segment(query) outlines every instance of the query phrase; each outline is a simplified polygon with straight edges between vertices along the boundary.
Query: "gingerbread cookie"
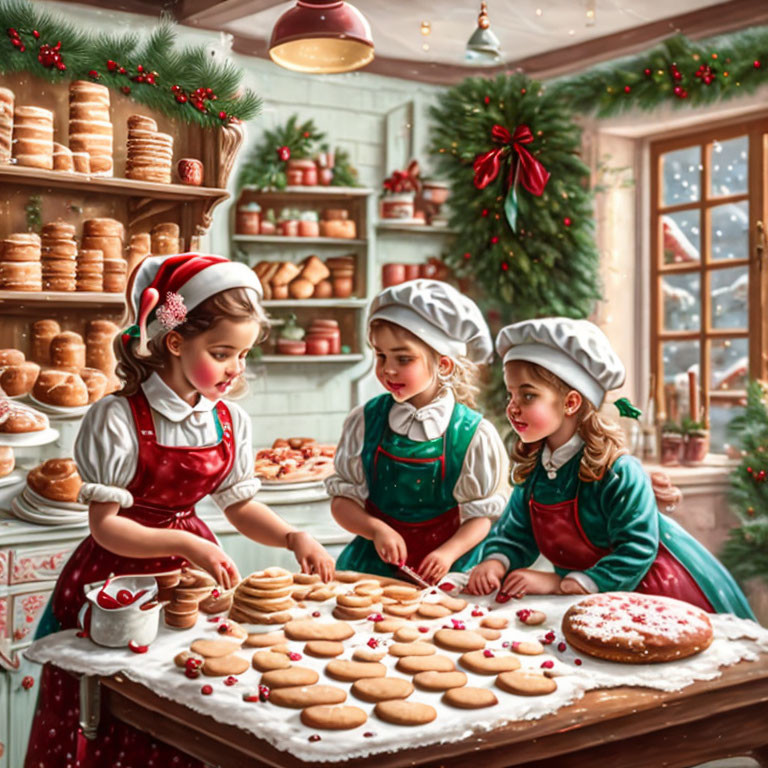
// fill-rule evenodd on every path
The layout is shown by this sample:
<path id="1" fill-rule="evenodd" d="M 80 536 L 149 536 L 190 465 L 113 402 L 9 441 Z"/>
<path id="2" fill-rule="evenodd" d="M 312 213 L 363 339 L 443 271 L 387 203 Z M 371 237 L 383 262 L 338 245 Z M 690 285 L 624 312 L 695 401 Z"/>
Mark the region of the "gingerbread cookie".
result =
<path id="1" fill-rule="evenodd" d="M 293 581 L 295 584 L 306 585 L 317 584 L 321 582 L 321 578 L 319 574 L 293 573 Z"/>
<path id="2" fill-rule="evenodd" d="M 485 616 L 480 623 L 481 627 L 492 628 L 490 629 L 499 630 L 504 629 L 508 626 L 509 622 L 508 618 L 501 616 Z"/>
<path id="3" fill-rule="evenodd" d="M 436 653 L 436 647 L 432 644 L 421 642 L 411 642 L 407 643 L 393 643 L 389 648 L 389 653 L 394 656 L 398 657 L 411 656 L 429 656 Z"/>
<path id="4" fill-rule="evenodd" d="M 261 672 L 266 672 L 271 670 L 286 669 L 292 666 L 290 659 L 286 655 L 272 651 L 258 651 L 252 655 L 252 663 L 253 668 Z"/>
<path id="5" fill-rule="evenodd" d="M 406 604 L 398 603 L 391 605 L 383 605 L 383 612 L 386 614 L 397 617 L 408 618 L 414 615 L 419 609 L 419 603 L 412 603 Z"/>
<path id="6" fill-rule="evenodd" d="M 336 596 L 337 605 L 354 608 L 365 608 L 370 606 L 374 603 L 374 599 L 372 597 L 353 593 L 347 593 Z"/>
<path id="7" fill-rule="evenodd" d="M 521 623 L 532 626 L 544 624 L 547 618 L 545 612 L 529 609 L 519 609 L 516 614 L 517 618 Z"/>
<path id="8" fill-rule="evenodd" d="M 301 686 L 311 686 L 319 680 L 319 675 L 315 670 L 304 667 L 293 666 L 285 669 L 279 669 L 266 672 L 262 675 L 261 684 L 272 689 Z"/>
<path id="9" fill-rule="evenodd" d="M 509 648 L 516 653 L 523 655 L 539 655 L 544 653 L 544 648 L 542 644 L 535 640 L 531 640 L 527 641 L 511 641 Z"/>
<path id="10" fill-rule="evenodd" d="M 469 630 L 441 629 L 434 634 L 434 640 L 437 645 L 448 650 L 463 652 L 485 648 L 486 640 L 482 636 L 475 632 Z"/>
<path id="11" fill-rule="evenodd" d="M 249 634 L 245 642 L 246 646 L 263 648 L 261 647 L 268 647 L 283 642 L 285 638 L 284 632 L 280 631 L 275 632 L 263 633 L 257 633 Z"/>
<path id="12" fill-rule="evenodd" d="M 336 590 L 334 586 L 321 584 L 312 588 L 312 589 L 307 596 L 306 599 L 318 602 L 322 602 L 330 599 L 335 596 Z"/>
<path id="13" fill-rule="evenodd" d="M 421 672 L 414 675 L 413 680 L 414 684 L 420 689 L 430 691 L 442 691 L 466 685 L 467 679 L 467 675 L 461 671 L 449 671 L 443 672 L 430 670 Z"/>
<path id="14" fill-rule="evenodd" d="M 383 664 L 376 662 L 364 662 L 340 660 L 333 660 L 326 665 L 325 670 L 326 674 L 335 679 L 346 682 L 353 682 L 363 678 L 376 678 L 386 676 L 386 668 Z"/>
<path id="15" fill-rule="evenodd" d="M 439 603 L 422 603 L 418 608 L 418 615 L 424 618 L 431 619 L 436 619 L 443 618 L 454 613 L 449 608 Z"/>
<path id="16" fill-rule="evenodd" d="M 466 600 L 462 598 L 451 597 L 450 595 L 443 595 L 440 600 L 440 604 L 448 608 L 455 613 L 459 612 L 465 609 L 468 604 Z"/>
<path id="17" fill-rule="evenodd" d="M 304 641 L 317 640 L 342 641 L 351 637 L 355 634 L 354 628 L 343 622 L 320 622 L 313 619 L 300 619 L 289 621 L 284 628 L 285 635 L 290 639 Z"/>
<path id="18" fill-rule="evenodd" d="M 520 669 L 512 671 L 500 673 L 496 680 L 496 685 L 503 690 L 513 694 L 529 696 L 544 695 L 554 692 L 557 688 L 556 681 L 532 670 Z"/>
<path id="19" fill-rule="evenodd" d="M 498 630 L 485 627 L 480 627 L 473 631 L 475 631 L 484 638 L 491 641 L 499 639 L 501 636 L 501 632 Z"/>
<path id="20" fill-rule="evenodd" d="M 497 697 L 490 689 L 473 687 L 460 687 L 447 690 L 443 695 L 442 700 L 445 704 L 459 708 L 466 709 L 477 709 L 492 706 L 498 703 Z"/>
<path id="21" fill-rule="evenodd" d="M 235 640 L 214 639 L 197 639 L 191 643 L 190 649 L 192 653 L 208 658 L 214 658 L 228 655 L 240 649 L 241 643 Z"/>
<path id="22" fill-rule="evenodd" d="M 361 607 L 354 608 L 340 605 L 336 605 L 332 612 L 333 617 L 338 619 L 341 621 L 356 621 L 365 619 L 379 606 Z"/>
<path id="23" fill-rule="evenodd" d="M 520 663 L 517 657 L 511 654 L 497 651 L 483 650 L 477 650 L 465 653 L 460 656 L 459 661 L 460 665 L 471 672 L 481 675 L 494 675 L 503 672 L 516 670 L 520 668 Z"/>
<path id="24" fill-rule="evenodd" d="M 351 689 L 352 694 L 364 701 L 374 703 L 380 701 L 396 699 L 405 699 L 414 691 L 413 684 L 409 681 L 402 678 L 385 677 L 367 678 L 356 680 Z"/>
<path id="25" fill-rule="evenodd" d="M 206 658 L 188 650 L 186 650 L 177 654 L 174 658 L 174 664 L 178 667 L 185 668 L 188 660 L 193 659 L 199 663 L 200 667 Z"/>
<path id="26" fill-rule="evenodd" d="M 407 643 L 415 641 L 423 637 L 427 633 L 422 633 L 415 627 L 411 625 L 404 625 L 396 630 L 393 635 L 394 640 L 401 643 Z"/>
<path id="27" fill-rule="evenodd" d="M 353 706 L 340 706 L 314 705 L 303 710 L 300 717 L 303 724 L 310 728 L 334 730 L 346 730 L 355 728 L 365 724 L 368 715 L 361 709 Z"/>
<path id="28" fill-rule="evenodd" d="M 362 646 L 357 648 L 356 648 L 352 656 L 353 660 L 363 662 L 378 662 L 386 656 L 386 650 L 378 650 L 372 649 L 366 646 Z"/>
<path id="29" fill-rule="evenodd" d="M 248 660 L 234 653 L 226 656 L 207 658 L 204 663 L 202 669 L 203 674 L 207 676 L 220 676 L 239 675 L 246 671 L 249 667 Z"/>
<path id="30" fill-rule="evenodd" d="M 410 726 L 421 725 L 431 722 L 437 717 L 437 711 L 429 705 L 418 702 L 412 702 L 401 700 L 389 700 L 376 703 L 374 710 L 375 715 L 385 721 L 397 725 Z"/>
<path id="31" fill-rule="evenodd" d="M 398 661 L 396 665 L 397 670 L 407 674 L 414 674 L 424 671 L 431 671 L 446 672 L 455 670 L 454 662 L 449 658 L 445 656 L 436 654 L 431 656 L 411 656 L 401 657 Z"/>
<path id="32" fill-rule="evenodd" d="M 347 693 L 342 689 L 328 685 L 304 685 L 279 688 L 270 691 L 269 702 L 276 705 L 288 708 L 303 709 L 310 706 L 339 704 L 347 699 Z"/>
<path id="33" fill-rule="evenodd" d="M 383 587 L 383 595 L 401 602 L 408 601 L 412 601 L 418 599 L 421 591 L 413 587 L 402 585 L 388 585 Z"/>
<path id="34" fill-rule="evenodd" d="M 317 640 L 307 642 L 304 647 L 304 652 L 311 656 L 322 658 L 335 657 L 341 655 L 344 651 L 344 646 L 342 642 L 334 641 Z"/>
<path id="35" fill-rule="evenodd" d="M 374 623 L 374 631 L 378 633 L 392 633 L 401 627 L 406 626 L 407 622 L 403 619 L 399 618 L 388 618 Z"/>

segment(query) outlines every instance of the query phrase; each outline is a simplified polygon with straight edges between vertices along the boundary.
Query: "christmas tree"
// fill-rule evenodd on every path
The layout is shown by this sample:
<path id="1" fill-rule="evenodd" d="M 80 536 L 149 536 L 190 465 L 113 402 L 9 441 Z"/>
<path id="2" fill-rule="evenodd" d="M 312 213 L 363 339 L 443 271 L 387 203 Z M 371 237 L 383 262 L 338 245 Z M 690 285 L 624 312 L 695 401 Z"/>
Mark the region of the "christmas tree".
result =
<path id="1" fill-rule="evenodd" d="M 754 381 L 749 384 L 746 408 L 730 422 L 729 430 L 742 446 L 742 461 L 732 475 L 731 506 L 741 520 L 741 525 L 732 529 L 722 553 L 722 560 L 729 567 L 736 578 L 743 582 L 756 577 L 768 581 L 768 381 Z"/>

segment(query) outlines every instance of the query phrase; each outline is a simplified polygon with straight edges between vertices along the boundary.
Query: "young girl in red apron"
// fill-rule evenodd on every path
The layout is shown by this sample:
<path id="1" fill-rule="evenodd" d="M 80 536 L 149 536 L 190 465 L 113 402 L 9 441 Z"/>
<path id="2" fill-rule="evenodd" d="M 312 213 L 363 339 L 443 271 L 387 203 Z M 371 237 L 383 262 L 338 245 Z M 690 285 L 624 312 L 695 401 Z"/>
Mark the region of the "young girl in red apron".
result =
<path id="1" fill-rule="evenodd" d="M 746 618 L 755 618 L 744 596 L 724 566 L 675 521 L 659 512 L 650 480 L 637 459 L 625 454 L 622 431 L 596 414 L 607 392 L 623 385 L 626 371 L 603 333 L 589 321 L 549 318 L 522 322 L 502 329 L 495 345 L 505 364 L 505 382 L 510 395 L 507 415 L 519 438 L 513 452 L 516 485 L 503 516 L 483 545 L 483 561 L 472 571 L 468 591 L 485 595 L 501 587 L 500 597 L 552 592 L 577 594 L 610 591 L 634 591 L 680 599 L 711 612 L 728 612 Z M 540 553 L 552 562 L 556 573 L 528 570 Z"/>
<path id="2" fill-rule="evenodd" d="M 77 627 L 77 615 L 85 599 L 85 585 L 105 580 L 112 574 L 148 574 L 173 570 L 189 562 L 204 568 L 225 588 L 239 579 L 235 565 L 219 546 L 206 524 L 195 515 L 195 504 L 209 494 L 236 527 L 257 542 L 292 548 L 298 560 L 327 579 L 333 574 L 333 561 L 309 535 L 294 531 L 268 509 L 252 500 L 260 485 L 254 477 L 249 417 L 237 406 L 219 399 L 234 388 L 244 370 L 245 353 L 268 328 L 260 303 L 262 289 L 252 270 L 217 256 L 184 254 L 147 259 L 135 273 L 128 294 L 138 322 L 117 339 L 118 373 L 124 380 L 124 389 L 95 403 L 86 415 L 76 441 L 75 456 L 82 479 L 81 500 L 90 503 L 91 533 L 71 556 L 57 582 L 41 634 Z M 177 766 L 201 768 L 201 763 L 102 712 L 98 735 L 90 742 L 79 733 L 79 685 L 77 679 L 53 665 L 44 666 L 38 703 L 25 764 L 26 768 L 92 768 Z"/>
<path id="3" fill-rule="evenodd" d="M 478 306 L 445 283 L 429 280 L 416 280 L 386 289 L 374 299 L 369 316 L 369 338 L 377 356 L 376 377 L 389 392 L 354 410 L 345 423 L 335 459 L 336 474 L 326 481 L 336 521 L 358 536 L 340 554 L 336 568 L 403 577 L 397 566 L 404 563 L 430 582 L 436 582 L 450 570 L 466 570 L 476 562 L 477 545 L 490 530 L 491 521 L 499 516 L 504 498 L 499 491 L 506 479 L 506 455 L 496 429 L 470 406 L 477 364 L 487 362 L 492 354 L 490 335 Z"/>

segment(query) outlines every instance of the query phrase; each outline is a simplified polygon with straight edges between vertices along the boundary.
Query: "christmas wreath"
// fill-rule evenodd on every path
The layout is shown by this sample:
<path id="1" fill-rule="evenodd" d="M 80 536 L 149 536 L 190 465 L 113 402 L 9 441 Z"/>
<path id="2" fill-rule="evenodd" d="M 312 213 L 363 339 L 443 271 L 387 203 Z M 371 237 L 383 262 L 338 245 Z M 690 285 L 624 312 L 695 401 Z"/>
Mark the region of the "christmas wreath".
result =
<path id="1" fill-rule="evenodd" d="M 148 37 L 142 38 L 135 34 L 119 35 L 95 34 L 75 27 L 57 14 L 42 10 L 26 0 L 6 0 L 0 3 L 0 28 L 6 29 L 6 40 L 0 39 L 0 73 L 26 72 L 52 82 L 72 80 L 90 80 L 120 91 L 131 99 L 175 119 L 208 127 L 217 127 L 234 120 L 246 121 L 260 112 L 261 100 L 250 91 L 239 92 L 242 73 L 232 62 L 219 63 L 213 59 L 202 45 L 177 49 L 174 24 L 166 21 L 160 24 Z"/>

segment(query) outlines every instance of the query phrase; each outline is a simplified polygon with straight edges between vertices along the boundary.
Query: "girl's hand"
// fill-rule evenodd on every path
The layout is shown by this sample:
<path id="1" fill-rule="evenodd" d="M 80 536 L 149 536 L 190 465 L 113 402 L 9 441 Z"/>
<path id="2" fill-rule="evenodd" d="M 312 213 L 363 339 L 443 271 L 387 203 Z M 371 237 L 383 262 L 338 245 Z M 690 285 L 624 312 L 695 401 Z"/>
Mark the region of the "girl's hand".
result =
<path id="1" fill-rule="evenodd" d="M 190 534 L 191 542 L 185 547 L 185 551 L 181 553 L 190 562 L 208 572 L 222 588 L 227 589 L 238 584 L 241 578 L 236 565 L 226 553 L 216 544 L 198 536 Z"/>
<path id="2" fill-rule="evenodd" d="M 378 555 L 385 562 L 397 565 L 404 563 L 407 559 L 407 548 L 403 537 L 388 525 L 384 524 L 374 534 L 373 542 Z"/>
<path id="3" fill-rule="evenodd" d="M 501 585 L 501 581 L 507 569 L 501 561 L 493 559 L 489 559 L 480 563 L 472 569 L 467 587 L 465 591 L 470 594 L 479 595 L 486 595 L 498 589 Z"/>
<path id="4" fill-rule="evenodd" d="M 439 582 L 448 572 L 455 558 L 439 548 L 437 548 L 427 555 L 421 562 L 417 570 L 419 574 L 424 580 L 433 584 Z"/>
<path id="5" fill-rule="evenodd" d="M 335 562 L 325 549 L 308 533 L 299 531 L 293 531 L 287 535 L 288 549 L 293 552 L 304 573 L 315 573 L 319 574 L 323 582 L 328 582 L 333 578 L 335 570 Z"/>
<path id="6" fill-rule="evenodd" d="M 558 574 L 527 569 L 518 569 L 510 573 L 505 579 L 501 589 L 502 593 L 516 598 L 520 598 L 527 594 L 557 594 L 560 590 L 561 579 Z"/>
<path id="7" fill-rule="evenodd" d="M 563 594 L 588 594 L 588 592 L 577 580 L 566 577 L 560 581 L 560 592 Z"/>

